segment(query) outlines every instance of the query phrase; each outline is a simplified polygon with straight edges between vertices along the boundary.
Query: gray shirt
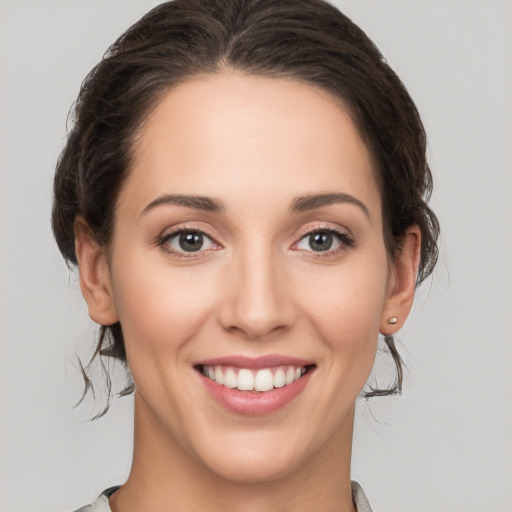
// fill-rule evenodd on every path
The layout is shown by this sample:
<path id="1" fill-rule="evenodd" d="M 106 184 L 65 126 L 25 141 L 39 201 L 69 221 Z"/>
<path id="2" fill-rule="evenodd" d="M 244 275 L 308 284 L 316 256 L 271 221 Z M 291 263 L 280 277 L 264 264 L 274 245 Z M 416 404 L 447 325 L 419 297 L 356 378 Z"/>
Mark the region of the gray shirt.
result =
<path id="1" fill-rule="evenodd" d="M 75 512 L 112 512 L 109 505 L 108 497 L 116 491 L 120 487 L 113 487 L 106 490 L 99 496 L 95 502 L 79 509 Z M 362 488 L 358 483 L 353 481 L 352 484 L 352 490 L 353 500 L 357 510 L 357 512 L 373 512 Z"/>

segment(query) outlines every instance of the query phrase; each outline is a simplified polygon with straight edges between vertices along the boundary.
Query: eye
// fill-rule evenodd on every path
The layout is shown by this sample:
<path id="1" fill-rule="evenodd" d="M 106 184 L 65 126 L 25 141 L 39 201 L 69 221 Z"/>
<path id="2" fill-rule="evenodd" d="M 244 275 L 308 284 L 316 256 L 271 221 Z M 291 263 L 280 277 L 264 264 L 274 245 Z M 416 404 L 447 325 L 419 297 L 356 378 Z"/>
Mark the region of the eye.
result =
<path id="1" fill-rule="evenodd" d="M 338 232 L 330 229 L 323 229 L 310 232 L 300 239 L 295 248 L 299 250 L 318 252 L 336 252 L 337 249 L 344 247 L 353 246 L 353 241 L 347 234 Z"/>
<path id="2" fill-rule="evenodd" d="M 162 238 L 160 243 L 167 251 L 175 253 L 195 253 L 217 248 L 217 244 L 208 236 L 203 232 L 195 230 L 182 230 L 166 235 Z"/>

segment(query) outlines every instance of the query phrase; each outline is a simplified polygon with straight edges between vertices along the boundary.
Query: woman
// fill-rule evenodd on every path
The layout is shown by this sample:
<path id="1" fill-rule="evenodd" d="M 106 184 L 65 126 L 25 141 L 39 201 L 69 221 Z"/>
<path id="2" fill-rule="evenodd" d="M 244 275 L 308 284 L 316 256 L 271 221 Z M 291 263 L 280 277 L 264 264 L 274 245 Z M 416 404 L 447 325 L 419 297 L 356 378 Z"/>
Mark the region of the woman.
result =
<path id="1" fill-rule="evenodd" d="M 127 362 L 135 388 L 135 431 L 133 467 L 126 484 L 104 492 L 88 510 L 289 510 L 362 511 L 371 509 L 359 485 L 350 482 L 350 460 L 355 401 L 367 380 L 374 361 L 379 333 L 383 335 L 398 369 L 394 389 L 370 389 L 367 397 L 401 391 L 401 365 L 392 337 L 401 328 L 412 306 L 415 286 L 429 275 L 436 261 L 437 220 L 426 204 L 432 180 L 425 158 L 425 134 L 415 106 L 403 86 L 365 34 L 336 9 L 322 1 L 288 0 L 177 0 L 156 7 L 123 35 L 85 80 L 75 109 L 75 123 L 56 169 L 53 226 L 59 248 L 67 261 L 79 266 L 81 288 L 92 319 L 102 326 L 97 352 Z"/>

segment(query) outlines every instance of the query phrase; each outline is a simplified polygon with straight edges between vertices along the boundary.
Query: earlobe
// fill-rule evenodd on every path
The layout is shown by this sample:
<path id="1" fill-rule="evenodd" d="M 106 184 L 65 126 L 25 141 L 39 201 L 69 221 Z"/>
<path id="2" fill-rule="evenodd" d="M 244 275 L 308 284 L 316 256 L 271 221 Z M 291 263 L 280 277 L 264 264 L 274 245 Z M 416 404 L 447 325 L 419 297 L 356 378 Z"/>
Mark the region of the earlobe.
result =
<path id="1" fill-rule="evenodd" d="M 87 302 L 90 318 L 95 322 L 102 325 L 111 325 L 119 321 L 115 305 L 106 250 L 96 242 L 89 227 L 83 218 L 79 217 L 75 221 L 74 227 L 75 235 L 75 249 L 78 261 L 81 292 Z"/>
<path id="2" fill-rule="evenodd" d="M 403 325 L 411 309 L 413 302 L 421 251 L 421 231 L 419 227 L 415 225 L 409 228 L 404 236 L 400 252 L 391 264 L 391 268 L 387 295 L 380 323 L 380 332 L 385 335 L 392 335 L 398 331 Z"/>

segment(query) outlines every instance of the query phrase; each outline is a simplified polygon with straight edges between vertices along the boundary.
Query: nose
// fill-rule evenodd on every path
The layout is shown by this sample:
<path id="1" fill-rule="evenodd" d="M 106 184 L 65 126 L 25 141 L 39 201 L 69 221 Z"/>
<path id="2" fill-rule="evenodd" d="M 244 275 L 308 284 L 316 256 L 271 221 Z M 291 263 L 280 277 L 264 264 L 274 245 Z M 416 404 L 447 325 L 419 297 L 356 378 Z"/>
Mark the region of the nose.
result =
<path id="1" fill-rule="evenodd" d="M 220 308 L 219 319 L 224 329 L 250 340 L 259 340 L 275 333 L 285 331 L 292 326 L 296 318 L 292 287 L 278 255 L 272 255 L 270 250 L 260 252 L 242 255 L 230 264 L 226 280 L 224 299 Z"/>

